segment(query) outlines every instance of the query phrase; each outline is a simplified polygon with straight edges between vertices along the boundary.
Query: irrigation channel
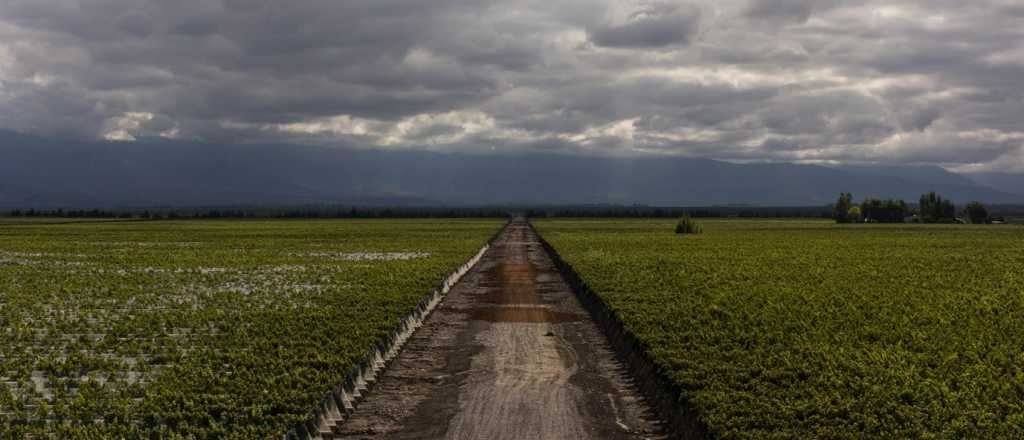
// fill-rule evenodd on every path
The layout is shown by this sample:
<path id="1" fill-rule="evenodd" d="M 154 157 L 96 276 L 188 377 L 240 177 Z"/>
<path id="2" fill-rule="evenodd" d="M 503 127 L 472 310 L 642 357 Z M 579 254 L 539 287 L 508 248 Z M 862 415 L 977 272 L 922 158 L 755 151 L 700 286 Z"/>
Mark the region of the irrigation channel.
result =
<path id="1" fill-rule="evenodd" d="M 574 295 L 528 222 L 517 218 L 498 235 L 477 265 L 457 283 L 381 374 L 377 382 L 346 420 L 323 438 L 350 439 L 648 439 L 668 438 L 661 433 L 663 425 L 636 389 L 636 385 L 598 327 Z"/>

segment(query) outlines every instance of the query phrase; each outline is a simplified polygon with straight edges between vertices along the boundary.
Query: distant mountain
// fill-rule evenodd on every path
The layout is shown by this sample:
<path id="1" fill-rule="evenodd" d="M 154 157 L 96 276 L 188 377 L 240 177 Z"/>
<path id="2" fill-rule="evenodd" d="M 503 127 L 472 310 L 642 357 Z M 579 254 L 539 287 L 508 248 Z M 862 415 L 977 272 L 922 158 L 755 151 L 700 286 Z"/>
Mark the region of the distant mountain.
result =
<path id="1" fill-rule="evenodd" d="M 965 176 L 977 184 L 987 186 L 1008 193 L 1020 195 L 1024 195 L 1024 174 L 1002 173 L 972 173 Z"/>
<path id="2" fill-rule="evenodd" d="M 963 175 L 954 173 L 937 166 L 875 166 L 855 165 L 842 167 L 847 171 L 861 176 L 874 177 L 898 177 L 907 181 L 928 184 L 939 184 L 949 186 L 978 186 L 979 183 Z"/>
<path id="3" fill-rule="evenodd" d="M 144 140 L 130 143 L 55 140 L 0 131 L 0 207 L 77 208 L 337 203 L 372 206 L 543 204 L 642 204 L 667 206 L 744 204 L 767 206 L 823 205 L 832 202 L 840 191 L 854 192 L 855 197 L 897 197 L 913 202 L 921 193 L 934 190 L 956 201 L 1022 202 L 1024 197 L 1001 191 L 937 168 L 859 167 L 834 168 L 792 164 L 736 164 L 712 160 L 674 157 L 611 158 L 548 154 L 490 155 L 367 150 L 288 145 L 239 145 L 157 140 Z"/>

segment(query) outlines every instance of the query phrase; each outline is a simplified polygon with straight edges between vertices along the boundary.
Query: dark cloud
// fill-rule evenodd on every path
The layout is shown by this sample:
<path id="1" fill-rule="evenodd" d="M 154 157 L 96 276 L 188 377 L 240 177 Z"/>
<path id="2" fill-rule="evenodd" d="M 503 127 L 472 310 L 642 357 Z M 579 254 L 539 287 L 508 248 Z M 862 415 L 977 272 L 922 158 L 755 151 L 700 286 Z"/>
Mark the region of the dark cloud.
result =
<path id="1" fill-rule="evenodd" d="M 1013 0 L 956 1 L 752 0 L 689 1 L 535 0 L 351 0 L 200 0 L 170 2 L 157 0 L 10 0 L 0 3 L 0 128 L 52 135 L 117 139 L 157 136 L 240 142 L 305 142 L 372 147 L 500 151 L 531 150 L 612 153 L 653 151 L 735 160 L 922 163 L 974 170 L 1024 170 L 1024 45 L 1024 9 Z"/>
<path id="2" fill-rule="evenodd" d="M 901 126 L 906 130 L 911 130 L 922 131 L 928 128 L 942 116 L 942 112 L 940 108 L 936 106 L 930 106 L 926 107 L 913 109 L 901 115 L 900 122 Z"/>
<path id="3" fill-rule="evenodd" d="M 821 0 L 753 0 L 745 12 L 747 17 L 756 20 L 767 20 L 771 22 L 781 22 L 804 23 L 810 18 L 815 6 Z"/>
<path id="4" fill-rule="evenodd" d="M 621 23 L 605 23 L 590 31 L 590 40 L 598 46 L 610 47 L 629 48 L 659 47 L 672 45 L 687 44 L 698 30 L 700 21 L 700 12 L 698 8 L 663 3 L 654 5 L 648 5 L 632 12 Z"/>

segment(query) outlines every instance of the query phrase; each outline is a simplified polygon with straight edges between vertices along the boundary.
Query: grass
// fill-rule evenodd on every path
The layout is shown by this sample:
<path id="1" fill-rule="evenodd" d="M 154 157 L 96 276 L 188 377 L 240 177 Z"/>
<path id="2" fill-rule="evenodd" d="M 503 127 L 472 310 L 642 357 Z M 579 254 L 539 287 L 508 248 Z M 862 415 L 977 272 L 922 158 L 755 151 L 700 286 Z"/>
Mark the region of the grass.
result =
<path id="1" fill-rule="evenodd" d="M 278 438 L 294 423 L 304 419 L 329 389 L 341 382 L 355 360 L 390 331 L 445 275 L 474 254 L 501 225 L 499 220 L 381 220 L 235 221 L 223 220 L 4 225 L 0 230 L 0 402 L 0 438 Z"/>
<path id="2" fill-rule="evenodd" d="M 618 315 L 628 329 L 646 344 L 648 354 L 666 375 L 683 390 L 681 398 L 694 409 L 714 437 L 726 439 L 887 438 L 1024 438 L 1024 284 L 1024 228 L 1017 226 L 916 225 L 838 225 L 822 221 L 706 220 L 702 235 L 682 236 L 673 234 L 674 220 L 587 220 L 553 219 L 534 222 L 541 234 Z"/>

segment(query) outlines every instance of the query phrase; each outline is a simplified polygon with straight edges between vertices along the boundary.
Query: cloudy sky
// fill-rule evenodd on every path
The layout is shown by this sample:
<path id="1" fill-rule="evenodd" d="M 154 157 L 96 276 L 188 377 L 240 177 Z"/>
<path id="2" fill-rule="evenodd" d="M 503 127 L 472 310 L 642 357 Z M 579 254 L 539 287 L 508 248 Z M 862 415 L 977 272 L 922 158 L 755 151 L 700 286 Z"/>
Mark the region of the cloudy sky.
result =
<path id="1" fill-rule="evenodd" d="M 938 164 L 954 170 L 1024 171 L 1024 4 L 1019 0 L 846 1 L 826 0 L 609 1 L 605 0 L 187 0 L 3 0 L 0 4 L 0 128 L 53 136 L 129 141 L 152 136 L 220 142 L 279 142 L 453 151 L 559 151 L 588 154 L 665 153 L 739 161 Z"/>

